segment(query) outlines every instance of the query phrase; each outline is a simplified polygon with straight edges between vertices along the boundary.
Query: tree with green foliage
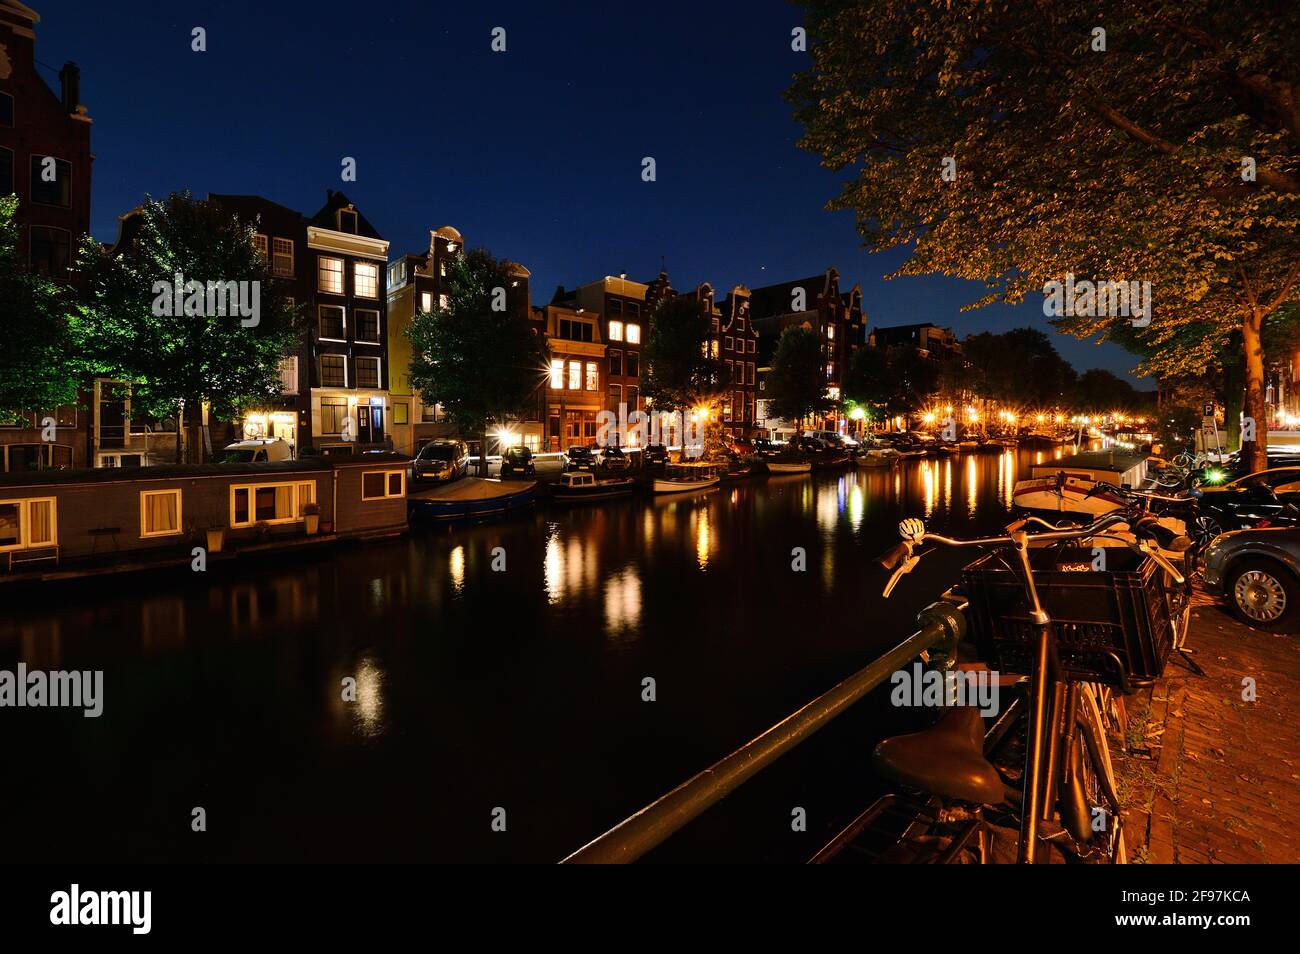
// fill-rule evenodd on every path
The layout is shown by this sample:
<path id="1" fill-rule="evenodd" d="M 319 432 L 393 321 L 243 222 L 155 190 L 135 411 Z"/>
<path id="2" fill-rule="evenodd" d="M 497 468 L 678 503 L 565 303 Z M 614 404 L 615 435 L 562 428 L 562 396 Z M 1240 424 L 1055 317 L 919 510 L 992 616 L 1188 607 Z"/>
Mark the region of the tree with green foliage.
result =
<path id="1" fill-rule="evenodd" d="M 472 250 L 457 257 L 449 267 L 446 284 L 447 304 L 416 313 L 404 331 L 411 343 L 410 381 L 427 406 L 440 405 L 462 433 L 480 435 L 479 474 L 486 477 L 488 437 L 493 427 L 502 428 L 519 419 L 545 380 L 549 355 L 543 338 L 531 328 L 527 313 L 509 307 L 507 289 L 511 288 L 513 265 L 482 250 Z"/>
<path id="2" fill-rule="evenodd" d="M 937 391 L 943 369 L 940 362 L 921 355 L 910 345 L 901 344 L 888 347 L 868 347 L 856 349 L 850 360 L 841 389 L 845 398 L 874 408 L 880 415 L 909 417 L 922 409 Z"/>
<path id="3" fill-rule="evenodd" d="M 642 350 L 642 392 L 656 412 L 680 412 L 687 415 L 704 414 L 702 459 L 715 460 L 723 452 L 721 408 L 732 383 L 726 377 L 725 366 L 712 355 L 712 319 L 699 299 L 684 295 L 670 295 L 657 303 L 649 318 L 649 332 Z"/>
<path id="4" fill-rule="evenodd" d="M 0 343 L 0 423 L 16 423 L 22 419 L 22 412 L 50 411 L 59 406 L 76 404 L 79 362 L 74 327 L 68 315 L 72 304 L 69 290 L 44 275 L 29 270 L 20 260 L 18 249 L 18 227 L 15 221 L 18 199 L 13 195 L 0 198 Z"/>
<path id="5" fill-rule="evenodd" d="M 827 389 L 821 340 L 810 328 L 790 326 L 783 330 L 778 341 L 766 382 L 769 416 L 795 421 L 800 433 L 806 418 L 832 410 L 836 406 Z"/>
<path id="6" fill-rule="evenodd" d="M 972 391 L 980 398 L 1015 407 L 1050 407 L 1069 403 L 1076 376 L 1073 367 L 1061 357 L 1047 335 L 1042 330 L 1026 327 L 998 334 L 985 332 L 968 336 L 963 342 L 963 355 L 970 366 Z"/>
<path id="7" fill-rule="evenodd" d="M 1097 282 L 1152 282 L 1146 315 L 1094 304 L 1086 315 L 1061 315 L 1060 328 L 1078 336 L 1106 338 L 1138 323 L 1151 355 L 1139 370 L 1153 374 L 1189 373 L 1215 360 L 1224 335 L 1242 335 L 1246 413 L 1258 422 L 1260 438 L 1249 448 L 1252 467 L 1262 465 L 1266 451 L 1262 326 L 1300 295 L 1300 97 L 1295 94 L 1300 62 L 1300 4 L 1222 4 L 1204 0 L 1170 0 L 1156 4 L 1098 0 L 1024 5 L 1007 2 L 964 4 L 958 12 L 948 0 L 804 0 L 812 63 L 788 93 L 806 130 L 803 143 L 833 169 L 856 172 L 831 207 L 854 209 L 866 247 L 876 252 L 903 246 L 911 251 L 899 274 L 945 274 L 982 282 L 987 292 L 973 307 L 997 301 L 1017 303 L 1068 277 Z"/>
<path id="8" fill-rule="evenodd" d="M 201 410 L 205 404 L 219 418 L 236 419 L 248 410 L 282 396 L 280 363 L 298 347 L 304 330 L 296 308 L 289 302 L 289 283 L 275 278 L 253 243 L 257 223 L 239 218 L 216 204 L 181 193 L 160 201 L 147 198 L 138 213 L 137 227 L 119 248 L 111 249 L 87 238 L 78 265 L 84 287 L 78 322 L 84 352 L 94 374 L 130 381 L 132 409 L 149 416 L 169 417 L 182 408 L 189 430 L 187 457 L 192 463 L 202 461 Z"/>

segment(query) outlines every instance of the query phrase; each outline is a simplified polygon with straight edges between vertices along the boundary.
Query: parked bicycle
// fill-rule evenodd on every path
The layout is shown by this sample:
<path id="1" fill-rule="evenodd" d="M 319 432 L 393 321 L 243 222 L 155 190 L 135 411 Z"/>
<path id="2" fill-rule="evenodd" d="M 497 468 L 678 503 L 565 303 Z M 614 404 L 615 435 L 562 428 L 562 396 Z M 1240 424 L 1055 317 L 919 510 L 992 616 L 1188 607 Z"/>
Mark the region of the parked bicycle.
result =
<path id="1" fill-rule="evenodd" d="M 964 594 L 951 596 L 968 617 L 981 655 L 1005 678 L 1027 676 L 1024 768 L 1017 780 L 985 758 L 985 726 L 977 709 L 951 706 L 932 728 L 882 741 L 874 752 L 874 764 L 885 777 L 930 799 L 920 810 L 941 827 L 959 825 L 937 860 L 991 860 L 992 836 L 1001 827 L 1017 831 L 1015 861 L 1034 864 L 1054 849 L 1071 861 L 1126 863 L 1127 853 L 1120 813 L 1122 807 L 1107 742 L 1107 719 L 1122 728 L 1122 712 L 1116 692 L 1126 695 L 1160 676 L 1171 648 L 1183 642 L 1189 617 L 1184 575 L 1150 544 L 1170 552 L 1184 552 L 1192 542 L 1159 524 L 1147 501 L 1137 500 L 1084 526 L 1060 527 L 1033 516 L 1009 525 L 1005 534 L 964 540 L 931 533 L 920 520 L 904 520 L 899 528 L 903 541 L 879 559 L 892 573 L 884 590 L 886 598 L 927 552 L 918 550 L 925 542 L 989 551 L 963 571 Z M 813 860 L 827 860 L 864 826 L 861 818 Z M 1121 545 L 1097 547 L 1099 540 Z M 1127 537 L 1116 531 L 1127 523 Z"/>

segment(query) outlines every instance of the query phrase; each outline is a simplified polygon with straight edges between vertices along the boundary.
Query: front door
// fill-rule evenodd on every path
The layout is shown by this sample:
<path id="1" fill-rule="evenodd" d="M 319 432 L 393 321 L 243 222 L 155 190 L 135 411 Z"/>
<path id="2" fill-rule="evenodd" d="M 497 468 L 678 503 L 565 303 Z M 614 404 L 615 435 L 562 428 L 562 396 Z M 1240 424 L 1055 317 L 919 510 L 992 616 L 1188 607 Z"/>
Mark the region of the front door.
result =
<path id="1" fill-rule="evenodd" d="M 358 405 L 358 440 L 362 443 L 382 443 L 385 437 L 384 430 L 384 405 Z"/>

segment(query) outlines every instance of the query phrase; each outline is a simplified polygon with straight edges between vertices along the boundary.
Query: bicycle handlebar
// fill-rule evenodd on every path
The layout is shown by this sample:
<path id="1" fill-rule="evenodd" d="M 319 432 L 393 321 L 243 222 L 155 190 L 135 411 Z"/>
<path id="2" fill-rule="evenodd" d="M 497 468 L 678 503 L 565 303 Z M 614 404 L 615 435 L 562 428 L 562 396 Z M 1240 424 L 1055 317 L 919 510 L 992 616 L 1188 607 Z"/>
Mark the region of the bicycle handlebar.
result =
<path id="1" fill-rule="evenodd" d="M 886 599 L 903 575 L 911 571 L 923 554 L 914 553 L 915 547 L 928 540 L 950 547 L 1014 547 L 1018 550 L 1027 550 L 1029 541 L 1062 542 L 1090 539 L 1107 539 L 1120 543 L 1143 555 L 1149 556 L 1180 585 L 1185 582 L 1181 572 L 1157 551 L 1145 545 L 1145 541 L 1154 541 L 1159 548 L 1179 552 L 1191 546 L 1191 541 L 1161 525 L 1155 517 L 1145 513 L 1135 514 L 1125 511 L 1116 511 L 1101 516 L 1084 526 L 1056 527 L 1039 518 L 1029 517 L 1012 523 L 1005 534 L 964 540 L 926 531 L 920 521 L 905 521 L 901 528 L 909 538 L 877 558 L 884 569 L 893 571 L 884 591 Z M 1127 524 L 1138 543 L 1104 532 L 1122 523 Z M 1050 528 L 1047 532 L 1029 534 L 1022 528 L 1032 521 Z"/>

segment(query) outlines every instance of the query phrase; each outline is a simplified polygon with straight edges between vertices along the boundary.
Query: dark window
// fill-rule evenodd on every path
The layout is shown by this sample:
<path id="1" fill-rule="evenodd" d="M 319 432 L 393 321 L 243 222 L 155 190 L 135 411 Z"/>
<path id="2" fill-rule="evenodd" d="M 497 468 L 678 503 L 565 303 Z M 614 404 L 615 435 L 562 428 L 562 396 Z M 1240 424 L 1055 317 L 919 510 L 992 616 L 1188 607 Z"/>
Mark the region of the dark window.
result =
<path id="1" fill-rule="evenodd" d="M 342 432 L 343 422 L 347 416 L 347 403 L 345 398 L 322 397 L 321 402 L 321 433 L 326 434 L 338 434 Z"/>
<path id="2" fill-rule="evenodd" d="M 15 192 L 13 174 L 13 152 L 6 148 L 0 147 L 0 196 L 6 196 Z"/>
<path id="3" fill-rule="evenodd" d="M 55 159 L 51 165 L 46 162 L 49 157 L 32 154 L 31 162 L 30 197 L 33 202 L 46 205 L 65 207 L 71 207 L 71 191 L 72 167 L 67 161 Z"/>
<path id="4" fill-rule="evenodd" d="M 341 355 L 322 355 L 320 359 L 321 371 L 321 387 L 346 387 L 345 358 Z M 327 430 L 326 433 L 338 433 L 338 430 Z"/>
<path id="5" fill-rule="evenodd" d="M 380 339 L 379 330 L 379 312 L 373 311 L 356 310 L 355 314 L 356 322 L 355 336 L 357 341 L 373 343 L 378 343 Z"/>
<path id="6" fill-rule="evenodd" d="M 376 499 L 384 497 L 385 475 L 381 472 L 369 472 L 362 475 L 363 484 L 362 489 L 363 499 Z"/>
<path id="7" fill-rule="evenodd" d="M 625 375 L 634 377 L 639 375 L 639 353 L 629 351 L 626 355 L 626 360 Z"/>
<path id="8" fill-rule="evenodd" d="M 620 299 L 612 298 L 608 300 L 608 316 L 617 316 L 622 314 L 622 302 Z"/>
<path id="9" fill-rule="evenodd" d="M 634 302 L 628 302 L 626 308 L 626 313 L 629 318 L 638 317 L 640 311 L 639 304 Z"/>
<path id="10" fill-rule="evenodd" d="M 609 373 L 613 375 L 622 375 L 622 351 L 618 350 L 611 350 L 609 353 Z"/>
<path id="11" fill-rule="evenodd" d="M 50 276 L 62 276 L 66 271 L 70 261 L 70 234 L 65 230 L 40 226 L 32 226 L 30 230 L 29 257 L 31 270 Z"/>
<path id="12" fill-rule="evenodd" d="M 276 487 L 257 487 L 255 491 L 255 520 L 260 521 L 269 521 L 277 518 L 276 502 L 277 496 Z"/>
<path id="13" fill-rule="evenodd" d="M 249 522 L 249 491 L 246 489 L 240 489 L 235 491 L 234 524 L 243 524 Z"/>
<path id="14" fill-rule="evenodd" d="M 0 126 L 7 127 L 12 127 L 14 124 L 14 100 L 11 95 L 4 93 L 0 93 Z"/>
<path id="15" fill-rule="evenodd" d="M 344 310 L 337 306 L 320 306 L 319 310 L 320 320 L 320 336 L 324 338 L 343 339 L 345 335 Z"/>
<path id="16" fill-rule="evenodd" d="M 357 212 L 350 210 L 344 209 L 339 211 L 338 217 L 339 221 L 339 231 L 351 234 L 357 234 L 358 224 Z"/>
<path id="17" fill-rule="evenodd" d="M 364 358 L 358 357 L 356 360 L 357 388 L 379 388 L 379 360 L 375 358 Z"/>

